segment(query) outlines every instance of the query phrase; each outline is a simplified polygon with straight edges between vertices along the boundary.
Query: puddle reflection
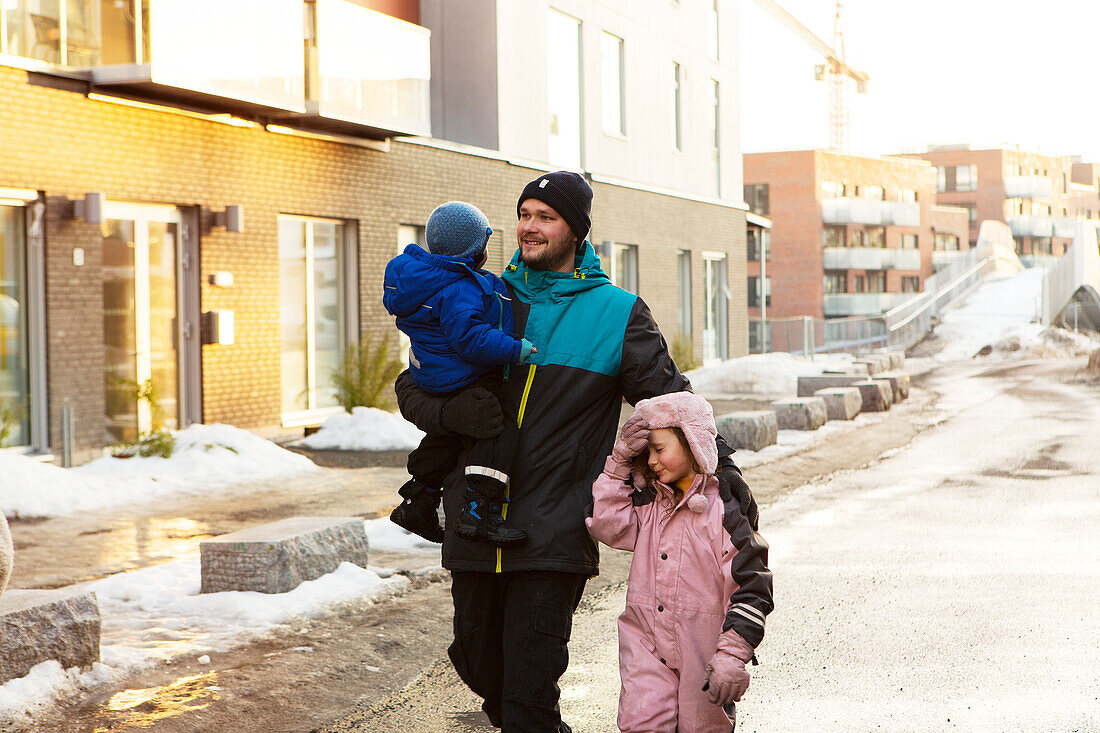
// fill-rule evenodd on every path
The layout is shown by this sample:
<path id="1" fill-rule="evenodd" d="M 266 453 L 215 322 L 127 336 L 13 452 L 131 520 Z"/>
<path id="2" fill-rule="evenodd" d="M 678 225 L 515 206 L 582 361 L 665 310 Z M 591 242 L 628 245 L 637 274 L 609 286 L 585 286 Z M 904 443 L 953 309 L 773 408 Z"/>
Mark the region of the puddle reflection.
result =
<path id="1" fill-rule="evenodd" d="M 217 672 L 210 672 L 204 674 L 185 677 L 165 686 L 120 691 L 106 701 L 97 715 L 95 733 L 103 733 L 123 727 L 142 728 L 151 728 L 159 721 L 205 708 L 220 698 L 220 689 L 217 685 Z"/>

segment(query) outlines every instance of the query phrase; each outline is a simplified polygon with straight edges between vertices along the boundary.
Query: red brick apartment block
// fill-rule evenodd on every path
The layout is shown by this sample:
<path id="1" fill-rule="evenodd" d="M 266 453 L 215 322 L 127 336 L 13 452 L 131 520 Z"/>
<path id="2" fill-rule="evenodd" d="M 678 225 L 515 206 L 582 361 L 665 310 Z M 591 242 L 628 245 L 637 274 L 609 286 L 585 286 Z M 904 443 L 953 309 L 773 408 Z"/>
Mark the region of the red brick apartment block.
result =
<path id="1" fill-rule="evenodd" d="M 877 314 L 921 290 L 924 279 L 932 274 L 934 245 L 939 240 L 944 248 L 967 249 L 965 212 L 934 206 L 934 169 L 927 163 L 899 158 L 867 158 L 820 150 L 807 150 L 744 155 L 745 198 L 753 212 L 771 219 L 770 250 L 766 265 L 771 295 L 767 310 L 769 319 L 795 316 L 834 317 Z M 759 277 L 759 257 L 751 258 L 747 265 L 750 318 L 760 318 L 755 278 Z"/>
<path id="2" fill-rule="evenodd" d="M 972 245 L 977 242 L 981 221 L 992 220 L 1004 222 L 1012 229 L 1017 253 L 1025 259 L 1061 256 L 1071 243 L 1077 220 L 1100 220 L 1100 166 L 1066 157 L 1052 156 L 1006 148 L 972 150 L 965 146 L 943 146 L 907 156 L 927 161 L 936 167 L 936 203 L 967 208 L 969 215 L 969 239 Z"/>

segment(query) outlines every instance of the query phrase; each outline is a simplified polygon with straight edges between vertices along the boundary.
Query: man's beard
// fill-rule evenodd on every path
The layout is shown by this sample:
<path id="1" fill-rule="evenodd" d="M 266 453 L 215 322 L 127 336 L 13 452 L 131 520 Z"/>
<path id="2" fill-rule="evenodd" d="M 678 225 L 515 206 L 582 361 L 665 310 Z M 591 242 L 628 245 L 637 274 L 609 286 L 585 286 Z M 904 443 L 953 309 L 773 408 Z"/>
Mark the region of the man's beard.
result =
<path id="1" fill-rule="evenodd" d="M 521 242 L 520 251 L 521 261 L 528 267 L 535 270 L 559 270 L 565 265 L 572 265 L 576 247 L 575 239 L 571 238 L 557 244 L 547 243 L 530 252 L 525 253 Z"/>

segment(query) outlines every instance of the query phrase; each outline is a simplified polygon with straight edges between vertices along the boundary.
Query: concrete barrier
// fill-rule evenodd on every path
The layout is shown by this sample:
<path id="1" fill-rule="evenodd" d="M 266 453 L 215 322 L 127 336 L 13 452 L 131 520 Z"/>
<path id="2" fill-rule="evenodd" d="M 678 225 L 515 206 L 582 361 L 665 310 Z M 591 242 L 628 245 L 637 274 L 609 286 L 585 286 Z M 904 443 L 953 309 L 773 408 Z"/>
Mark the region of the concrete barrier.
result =
<path id="1" fill-rule="evenodd" d="M 334 570 L 345 561 L 367 568 L 369 545 L 362 519 L 355 517 L 294 517 L 280 521 L 228 534 L 200 543 L 202 593 L 229 591 L 255 591 L 267 593 L 282 593 L 291 590 L 304 581 L 315 579 Z"/>
<path id="2" fill-rule="evenodd" d="M 849 374 L 825 374 L 818 376 L 798 376 L 797 381 L 797 397 L 812 397 L 818 390 L 828 388 L 847 387 L 856 382 L 868 380 L 868 375 Z"/>
<path id="3" fill-rule="evenodd" d="M 822 375 L 858 375 L 869 376 L 866 364 L 860 363 L 851 363 L 842 369 L 824 369 Z"/>
<path id="4" fill-rule="evenodd" d="M 825 402 L 828 420 L 850 420 L 860 413 L 862 406 L 862 397 L 859 389 L 854 387 L 842 387 L 838 388 L 828 388 L 819 390 L 814 394 Z"/>
<path id="5" fill-rule="evenodd" d="M 95 594 L 67 588 L 51 590 L 8 590 L 0 600 L 0 684 L 24 676 L 36 665 L 46 661 L 57 660 L 65 670 L 72 667 L 88 667 L 99 660 L 101 619 Z"/>
<path id="6" fill-rule="evenodd" d="M 907 373 L 901 372 L 888 372 L 877 376 L 876 378 L 889 379 L 893 390 L 895 403 L 902 401 L 908 398 L 910 389 L 910 377 Z"/>
<path id="7" fill-rule="evenodd" d="M 887 393 L 890 388 L 888 381 L 879 381 L 867 380 L 860 382 L 855 382 L 849 386 L 860 389 L 863 412 L 876 412 L 889 410 L 892 403 L 892 393 Z"/>
<path id="8" fill-rule="evenodd" d="M 852 364 L 862 364 L 866 365 L 869 375 L 874 376 L 889 369 L 890 362 L 889 357 L 885 357 L 880 355 L 863 355 L 858 359 L 853 361 Z"/>
<path id="9" fill-rule="evenodd" d="M 824 400 L 819 397 L 805 397 L 791 400 L 779 400 L 772 403 L 772 408 L 775 414 L 779 429 L 810 430 L 815 430 L 824 425 L 828 418 L 826 406 Z"/>
<path id="10" fill-rule="evenodd" d="M 776 444 L 778 428 L 775 412 L 770 411 L 742 411 L 719 416 L 715 421 L 719 433 L 735 449 L 758 451 L 765 447 Z"/>

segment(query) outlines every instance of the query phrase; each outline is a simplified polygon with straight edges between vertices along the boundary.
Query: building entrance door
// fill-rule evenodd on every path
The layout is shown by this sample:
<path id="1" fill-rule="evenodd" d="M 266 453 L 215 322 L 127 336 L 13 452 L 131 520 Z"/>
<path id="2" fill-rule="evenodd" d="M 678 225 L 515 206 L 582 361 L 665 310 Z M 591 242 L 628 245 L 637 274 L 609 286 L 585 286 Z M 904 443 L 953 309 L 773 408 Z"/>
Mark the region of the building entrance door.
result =
<path id="1" fill-rule="evenodd" d="M 184 341 L 181 326 L 180 211 L 173 207 L 115 204 L 108 203 L 102 225 L 103 247 L 103 304 L 105 355 L 105 440 L 110 443 L 133 441 L 145 433 L 158 428 L 176 429 L 181 427 L 181 385 L 188 383 L 181 373 L 180 345 Z"/>

